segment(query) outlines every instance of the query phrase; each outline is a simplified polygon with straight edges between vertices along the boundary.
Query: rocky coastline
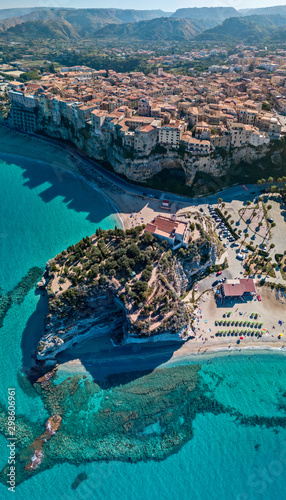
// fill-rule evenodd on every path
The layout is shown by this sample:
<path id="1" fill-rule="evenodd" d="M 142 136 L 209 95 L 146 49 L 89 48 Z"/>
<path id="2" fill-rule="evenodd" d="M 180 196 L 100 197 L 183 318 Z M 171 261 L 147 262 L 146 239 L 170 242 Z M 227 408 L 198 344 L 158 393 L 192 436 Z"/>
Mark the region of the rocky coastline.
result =
<path id="1" fill-rule="evenodd" d="M 139 226 L 125 231 L 121 229 L 102 231 L 90 238 L 85 238 L 75 246 L 71 247 L 48 262 L 45 272 L 37 287 L 48 294 L 48 313 L 45 319 L 45 327 L 35 355 L 36 365 L 46 371 L 56 365 L 58 354 L 68 349 L 74 348 L 87 339 L 107 337 L 113 346 L 149 340 L 155 337 L 183 342 L 193 335 L 191 324 L 192 307 L 182 300 L 188 285 L 195 278 L 192 267 L 198 247 L 202 253 L 215 260 L 216 241 L 207 240 L 203 234 L 193 245 L 192 250 L 181 252 L 180 257 L 172 250 L 144 231 L 143 227 Z"/>
<path id="2" fill-rule="evenodd" d="M 168 146 L 163 147 L 160 151 L 153 150 L 147 155 L 123 146 L 121 138 L 111 134 L 107 130 L 96 134 L 92 133 L 87 124 L 85 128 L 71 128 L 65 121 L 55 124 L 50 118 L 39 113 L 37 120 L 37 133 L 44 133 L 46 136 L 74 144 L 78 150 L 91 159 L 108 163 L 116 173 L 126 176 L 129 180 L 137 182 L 146 182 L 152 177 L 165 169 L 180 170 L 184 172 L 186 185 L 191 186 L 198 171 L 215 176 L 223 176 L 233 164 L 237 166 L 242 162 L 250 163 L 263 158 L 269 154 L 269 145 L 264 145 L 257 148 L 244 143 L 243 147 L 234 147 L 230 150 L 222 153 L 218 150 L 210 154 L 197 156 Z"/>

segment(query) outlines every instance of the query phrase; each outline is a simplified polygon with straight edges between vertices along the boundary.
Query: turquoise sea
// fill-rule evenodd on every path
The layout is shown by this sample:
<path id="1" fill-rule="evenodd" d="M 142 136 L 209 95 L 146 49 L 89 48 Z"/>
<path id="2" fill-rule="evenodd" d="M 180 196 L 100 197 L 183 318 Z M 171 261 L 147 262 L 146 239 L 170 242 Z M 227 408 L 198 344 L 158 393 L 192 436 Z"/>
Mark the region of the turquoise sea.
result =
<path id="1" fill-rule="evenodd" d="M 16 494 L 9 492 L 6 486 L 0 483 L 0 499 L 27 500 L 38 496 L 43 500 L 93 499 L 126 500 L 190 500 L 277 500 L 285 497 L 286 466 L 286 375 L 284 355 L 275 353 L 255 354 L 249 353 L 227 356 L 222 354 L 206 358 L 202 356 L 162 364 L 155 377 L 136 374 L 136 380 L 130 384 L 122 382 L 119 405 L 145 415 L 144 439 L 137 453 L 138 459 L 131 463 L 131 455 L 126 452 L 126 461 L 112 460 L 85 461 L 81 458 L 88 455 L 88 450 L 82 450 L 83 442 L 92 449 L 96 422 L 89 435 L 85 435 L 86 415 L 92 417 L 101 405 L 118 399 L 115 385 L 107 389 L 99 386 L 86 405 L 84 399 L 71 406 L 74 425 L 74 441 L 68 451 L 71 464 L 66 460 L 64 450 L 56 464 L 16 486 Z M 67 173 L 59 174 L 47 165 L 2 155 L 0 161 L 0 286 L 4 295 L 13 289 L 32 267 L 44 268 L 46 261 L 71 244 L 94 232 L 97 227 L 110 228 L 118 224 L 113 209 L 97 192 Z M 24 416 L 33 425 L 43 429 L 49 415 L 40 395 L 32 391 L 23 373 L 23 367 L 28 366 L 33 344 L 40 337 L 46 305 L 32 288 L 22 300 L 12 304 L 5 317 L 0 332 L 0 363 L 1 371 L 0 402 L 7 406 L 7 387 L 15 387 L 17 414 Z M 158 448 L 168 433 L 182 439 L 183 444 L 166 454 L 166 458 L 156 461 Z M 188 404 L 188 389 L 193 381 L 186 376 L 198 364 L 199 392 Z M 8 457 L 7 440 L 0 434 L 0 470 L 5 466 Z M 84 471 L 88 477 L 74 491 L 71 486 L 77 475 Z M 165 429 L 154 416 L 162 399 L 160 410 L 166 424 Z M 149 459 L 148 444 L 154 439 L 154 459 Z M 216 402 L 217 411 L 205 402 L 209 396 Z M 59 373 L 57 383 L 64 381 L 69 374 Z M 114 412 L 100 424 L 108 427 Z M 126 445 L 125 434 L 113 434 Z M 80 460 L 77 465 L 72 457 L 73 448 Z M 147 416 L 146 407 L 154 408 L 154 413 Z M 144 399 L 146 386 L 150 389 L 146 403 Z M 170 393 L 166 394 L 161 388 L 169 385 Z M 55 436 L 50 442 L 54 441 L 53 453 L 57 453 Z M 93 383 L 86 366 L 87 380 Z M 188 427 L 188 439 L 183 431 Z"/>

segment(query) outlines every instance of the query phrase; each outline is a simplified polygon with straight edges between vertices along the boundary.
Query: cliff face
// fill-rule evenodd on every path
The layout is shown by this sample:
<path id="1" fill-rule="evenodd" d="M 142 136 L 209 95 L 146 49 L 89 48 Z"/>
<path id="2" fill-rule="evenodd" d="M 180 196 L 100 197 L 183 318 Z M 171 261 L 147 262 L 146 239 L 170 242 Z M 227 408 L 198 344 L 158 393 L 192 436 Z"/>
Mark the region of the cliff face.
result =
<path id="1" fill-rule="evenodd" d="M 45 325 L 45 330 L 38 347 L 38 351 L 37 356 L 38 360 L 45 360 L 49 365 L 49 361 L 53 364 L 55 358 L 60 352 L 76 345 L 89 338 L 93 338 L 100 337 L 107 334 L 114 337 L 118 332 L 123 331 L 127 323 L 126 313 L 123 306 L 116 296 L 116 291 L 112 285 L 100 286 L 79 286 L 74 288 L 74 293 L 73 298 L 65 300 L 58 300 L 56 295 L 49 294 L 49 312 L 46 318 Z"/>
<path id="2" fill-rule="evenodd" d="M 122 140 L 116 132 L 104 131 L 94 134 L 88 126 L 76 128 L 69 121 L 58 116 L 49 117 L 40 113 L 37 120 L 38 130 L 52 137 L 74 143 L 83 153 L 96 160 L 106 161 L 110 163 L 116 173 L 124 174 L 129 180 L 143 182 L 164 169 L 180 169 L 184 171 L 187 185 L 192 185 L 197 171 L 218 176 L 225 174 L 233 162 L 236 166 L 242 161 L 248 163 L 266 156 L 268 149 L 266 145 L 256 148 L 245 144 L 240 148 L 232 148 L 230 152 L 225 151 L 224 155 L 217 153 L 204 156 L 194 156 L 172 148 L 163 148 L 165 153 L 156 153 L 155 149 L 151 154 L 145 155 L 122 145 Z"/>

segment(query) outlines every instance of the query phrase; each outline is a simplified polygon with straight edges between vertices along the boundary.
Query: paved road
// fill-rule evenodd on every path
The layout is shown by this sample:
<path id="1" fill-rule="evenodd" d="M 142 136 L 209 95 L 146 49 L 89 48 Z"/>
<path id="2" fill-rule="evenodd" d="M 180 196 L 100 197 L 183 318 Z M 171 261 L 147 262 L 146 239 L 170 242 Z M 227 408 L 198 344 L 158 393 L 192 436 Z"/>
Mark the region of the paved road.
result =
<path id="1" fill-rule="evenodd" d="M 142 196 L 144 191 L 148 197 L 156 197 L 161 199 L 166 198 L 170 200 L 196 206 L 217 203 L 219 196 L 226 202 L 230 202 L 235 199 L 245 201 L 260 194 L 260 187 L 256 185 L 247 185 L 248 191 L 247 191 L 240 185 L 225 189 L 213 195 L 196 198 L 191 198 L 182 196 L 172 193 L 167 193 L 163 191 L 135 185 L 130 182 L 126 181 L 112 172 L 108 171 L 95 161 L 88 158 L 73 147 L 55 139 L 31 133 L 23 132 L 17 130 L 16 132 L 40 140 L 42 140 L 51 144 L 74 155 L 78 159 L 83 161 L 103 177 L 129 193 Z M 5 125 L 0 124 L 5 128 L 16 131 Z"/>

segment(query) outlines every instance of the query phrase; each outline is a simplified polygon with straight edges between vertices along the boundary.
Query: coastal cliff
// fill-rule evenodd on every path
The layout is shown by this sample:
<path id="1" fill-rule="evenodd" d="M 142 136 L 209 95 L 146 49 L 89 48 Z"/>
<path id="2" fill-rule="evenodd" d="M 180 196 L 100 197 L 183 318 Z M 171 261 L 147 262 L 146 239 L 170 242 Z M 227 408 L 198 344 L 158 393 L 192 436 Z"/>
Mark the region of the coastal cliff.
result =
<path id="1" fill-rule="evenodd" d="M 47 367 L 56 364 L 56 356 L 61 352 L 80 343 L 86 339 L 107 336 L 115 346 L 126 342 L 149 340 L 154 336 L 183 341 L 192 334 L 191 324 L 192 310 L 189 304 L 181 300 L 198 273 L 206 266 L 214 263 L 217 251 L 217 240 L 202 230 L 198 237 L 192 240 L 187 249 L 182 248 L 177 252 L 169 248 L 165 242 L 159 242 L 152 234 L 143 232 L 144 228 L 140 226 L 127 230 L 117 229 L 105 231 L 99 229 L 93 237 L 88 237 L 64 251 L 48 262 L 44 279 L 39 286 L 47 286 L 49 304 L 48 313 L 45 320 L 45 328 L 36 353 L 37 362 L 41 362 Z"/>
<path id="2" fill-rule="evenodd" d="M 145 182 L 153 176 L 165 169 L 175 169 L 184 171 L 186 185 L 192 185 L 197 172 L 201 172 L 215 176 L 223 176 L 234 165 L 238 165 L 242 162 L 249 163 L 266 157 L 269 153 L 269 145 L 265 144 L 259 147 L 254 147 L 248 144 L 244 144 L 240 147 L 234 147 L 223 150 L 217 149 L 209 154 L 201 155 L 194 155 L 189 153 L 183 148 L 176 149 L 170 146 L 158 146 L 152 149 L 144 151 L 137 151 L 133 146 L 129 147 L 124 142 L 119 130 L 105 130 L 94 132 L 88 123 L 81 127 L 76 127 L 68 120 L 60 115 L 56 117 L 47 114 L 37 113 L 37 131 L 51 137 L 73 143 L 83 153 L 94 160 L 108 162 L 116 173 L 124 175 L 129 179 L 136 182 Z"/>

